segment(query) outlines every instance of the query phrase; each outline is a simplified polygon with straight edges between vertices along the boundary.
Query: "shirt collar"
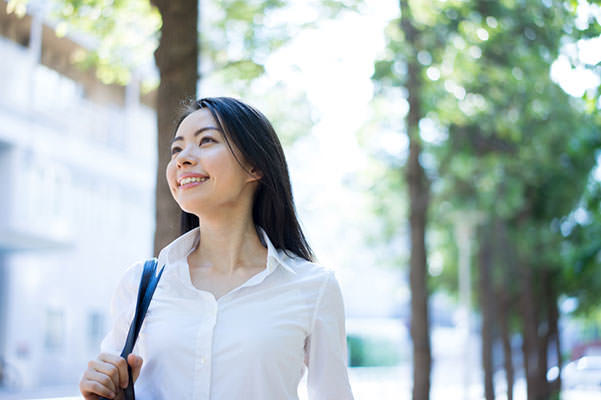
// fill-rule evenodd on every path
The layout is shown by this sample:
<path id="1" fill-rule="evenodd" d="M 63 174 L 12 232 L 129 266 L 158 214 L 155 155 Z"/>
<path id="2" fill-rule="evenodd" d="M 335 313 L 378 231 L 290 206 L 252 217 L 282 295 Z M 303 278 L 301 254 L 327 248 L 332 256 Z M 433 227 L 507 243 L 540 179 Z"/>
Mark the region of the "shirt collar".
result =
<path id="1" fill-rule="evenodd" d="M 275 260 L 280 265 L 290 272 L 296 274 L 295 270 L 291 265 L 292 258 L 287 255 L 283 250 L 275 248 L 264 229 L 258 225 L 258 230 L 263 239 L 264 243 L 267 245 L 268 253 L 267 257 L 268 261 L 268 270 L 270 265 L 269 260 Z"/>
<path id="2" fill-rule="evenodd" d="M 159 261 L 159 265 L 171 264 L 187 256 L 191 251 L 197 247 L 200 239 L 200 228 L 196 227 L 178 237 L 163 248 L 160 252 L 158 257 Z M 296 271 L 291 266 L 293 259 L 280 249 L 276 249 L 263 228 L 257 225 L 259 233 L 262 237 L 263 242 L 267 245 L 268 252 L 267 257 L 267 268 L 268 272 L 273 271 L 277 265 L 281 265 L 284 269 L 296 275 Z"/>

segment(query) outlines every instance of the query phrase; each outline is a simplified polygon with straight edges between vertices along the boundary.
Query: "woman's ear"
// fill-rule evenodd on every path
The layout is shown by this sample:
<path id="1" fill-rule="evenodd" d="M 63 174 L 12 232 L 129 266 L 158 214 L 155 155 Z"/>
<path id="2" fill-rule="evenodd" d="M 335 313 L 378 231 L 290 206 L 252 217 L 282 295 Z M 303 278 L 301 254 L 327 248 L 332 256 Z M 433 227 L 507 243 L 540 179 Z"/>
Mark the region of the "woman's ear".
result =
<path id="1" fill-rule="evenodd" d="M 252 181 L 256 181 L 260 180 L 263 176 L 262 172 L 258 170 L 254 167 L 252 167 L 249 172 L 253 179 L 250 180 Z"/>

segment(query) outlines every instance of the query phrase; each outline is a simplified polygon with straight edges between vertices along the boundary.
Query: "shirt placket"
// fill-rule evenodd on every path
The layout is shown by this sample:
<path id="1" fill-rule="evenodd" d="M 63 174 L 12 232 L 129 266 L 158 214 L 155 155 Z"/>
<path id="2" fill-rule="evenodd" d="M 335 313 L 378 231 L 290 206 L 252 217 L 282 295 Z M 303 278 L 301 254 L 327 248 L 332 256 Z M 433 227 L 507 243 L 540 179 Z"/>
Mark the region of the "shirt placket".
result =
<path id="1" fill-rule="evenodd" d="M 201 310 L 195 347 L 194 386 L 192 399 L 196 400 L 210 400 L 212 364 L 211 361 L 213 340 L 219 305 L 229 297 L 239 290 L 246 287 L 258 285 L 271 273 L 276 266 L 275 261 L 269 256 L 267 266 L 265 270 L 254 276 L 243 284 L 216 300 L 214 296 L 209 292 L 200 290 L 195 292 L 199 295 L 200 309 Z"/>
<path id="2" fill-rule="evenodd" d="M 195 349 L 194 382 L 194 387 L 193 400 L 210 400 L 211 366 L 211 359 L 213 338 L 217 316 L 218 308 L 217 303 L 210 294 L 202 294 L 200 300 L 202 312 L 200 314 L 199 325 L 196 338 Z"/>

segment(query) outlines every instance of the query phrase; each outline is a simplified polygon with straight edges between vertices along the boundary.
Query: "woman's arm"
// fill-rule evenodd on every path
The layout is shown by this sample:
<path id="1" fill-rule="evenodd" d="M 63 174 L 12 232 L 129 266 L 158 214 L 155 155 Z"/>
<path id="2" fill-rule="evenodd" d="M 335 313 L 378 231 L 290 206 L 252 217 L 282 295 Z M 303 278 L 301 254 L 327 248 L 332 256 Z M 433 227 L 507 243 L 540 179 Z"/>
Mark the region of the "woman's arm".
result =
<path id="1" fill-rule="evenodd" d="M 88 367 L 84 372 L 80 381 L 80 391 L 85 400 L 92 400 L 104 397 L 117 399 L 122 398 L 121 389 L 128 385 L 128 375 L 127 362 L 120 355 L 125 342 L 135 307 L 135 297 L 137 293 L 137 283 L 140 279 L 143 263 L 136 263 L 127 269 L 121 278 L 113 294 L 111 304 L 111 323 L 109 331 L 101 343 L 101 352 L 95 360 L 90 360 Z M 142 358 L 131 353 L 127 360 L 132 368 L 134 383 L 138 376 L 143 362 Z"/>
<path id="2" fill-rule="evenodd" d="M 330 271 L 319 293 L 313 318 L 311 334 L 307 338 L 305 345 L 305 363 L 308 368 L 307 386 L 309 400 L 354 400 L 350 385 L 347 370 L 347 352 L 344 305 L 340 287 L 333 271 Z"/>
<path id="3" fill-rule="evenodd" d="M 123 348 L 133 316 L 135 312 L 137 292 L 141 275 L 143 268 L 143 262 L 136 262 L 128 268 L 123 274 L 112 296 L 110 309 L 111 319 L 109 330 L 100 345 L 101 352 L 120 354 Z"/>

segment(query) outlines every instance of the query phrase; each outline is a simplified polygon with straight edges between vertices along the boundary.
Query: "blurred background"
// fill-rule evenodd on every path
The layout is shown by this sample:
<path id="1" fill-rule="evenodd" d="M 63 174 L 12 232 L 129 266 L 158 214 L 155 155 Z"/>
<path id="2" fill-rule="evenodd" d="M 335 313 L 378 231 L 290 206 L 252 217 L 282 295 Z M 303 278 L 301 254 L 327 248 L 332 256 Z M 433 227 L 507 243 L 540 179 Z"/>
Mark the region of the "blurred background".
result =
<path id="1" fill-rule="evenodd" d="M 601 184 L 600 153 L 601 1 L 553 0 L 0 0 L 0 399 L 79 398 L 78 381 L 108 329 L 110 299 L 121 274 L 133 262 L 154 256 L 179 234 L 179 210 L 163 178 L 176 113 L 184 97 L 233 96 L 255 105 L 271 119 L 284 145 L 300 220 L 320 262 L 336 271 L 345 300 L 349 376 L 356 399 L 601 399 Z M 306 400 L 305 376 L 299 387 L 299 398 Z"/>

